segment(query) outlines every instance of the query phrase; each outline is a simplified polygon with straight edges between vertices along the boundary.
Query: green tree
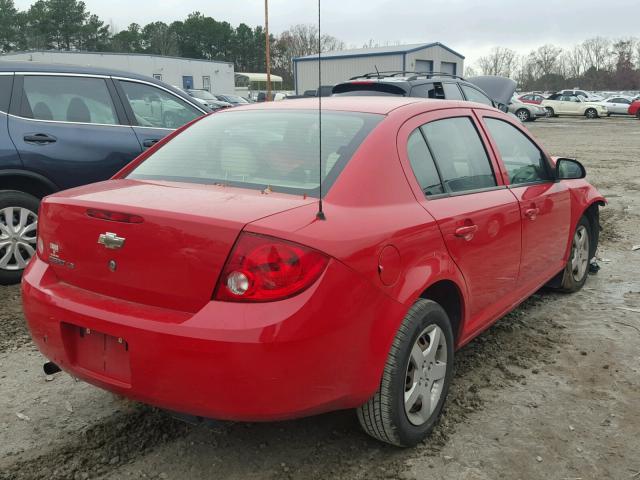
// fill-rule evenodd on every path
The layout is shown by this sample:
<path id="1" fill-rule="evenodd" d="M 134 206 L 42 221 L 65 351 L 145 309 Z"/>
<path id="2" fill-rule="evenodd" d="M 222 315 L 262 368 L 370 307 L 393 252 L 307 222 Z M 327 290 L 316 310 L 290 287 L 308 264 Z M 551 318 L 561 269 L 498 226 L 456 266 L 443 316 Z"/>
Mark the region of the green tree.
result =
<path id="1" fill-rule="evenodd" d="M 178 55 L 177 33 L 172 28 L 163 22 L 158 21 L 146 25 L 142 30 L 141 36 L 142 44 L 145 52 L 152 54 L 173 56 Z"/>
<path id="2" fill-rule="evenodd" d="M 19 42 L 19 37 L 20 33 L 19 28 L 19 15 L 17 10 L 15 7 L 13 0 L 0 0 L 0 53 L 4 53 L 15 49 Z"/>
<path id="3" fill-rule="evenodd" d="M 136 23 L 131 23 L 126 30 L 123 30 L 113 35 L 110 42 L 110 50 L 115 52 L 130 53 L 138 53 L 143 51 L 141 27 Z"/>

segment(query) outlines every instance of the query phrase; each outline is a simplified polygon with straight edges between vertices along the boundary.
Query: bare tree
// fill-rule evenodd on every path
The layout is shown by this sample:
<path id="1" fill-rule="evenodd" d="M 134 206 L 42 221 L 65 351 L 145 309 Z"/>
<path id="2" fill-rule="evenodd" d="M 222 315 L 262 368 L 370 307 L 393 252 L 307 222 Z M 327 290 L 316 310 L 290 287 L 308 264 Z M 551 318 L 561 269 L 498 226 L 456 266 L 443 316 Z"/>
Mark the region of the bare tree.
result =
<path id="1" fill-rule="evenodd" d="M 478 59 L 478 66 L 484 75 L 495 75 L 509 77 L 515 74 L 518 62 L 518 56 L 516 52 L 508 48 L 498 46 L 493 48 L 489 54 Z"/>
<path id="2" fill-rule="evenodd" d="M 611 66 L 610 56 L 611 42 L 609 39 L 602 37 L 595 37 L 586 40 L 582 43 L 582 47 L 587 63 L 587 68 L 585 69 L 593 68 L 597 71 L 602 70 L 608 70 Z"/>
<path id="3" fill-rule="evenodd" d="M 562 48 L 549 44 L 547 44 L 540 47 L 530 54 L 530 55 L 537 70 L 537 75 L 539 77 L 553 74 L 557 72 L 559 62 L 559 58 L 562 53 Z"/>

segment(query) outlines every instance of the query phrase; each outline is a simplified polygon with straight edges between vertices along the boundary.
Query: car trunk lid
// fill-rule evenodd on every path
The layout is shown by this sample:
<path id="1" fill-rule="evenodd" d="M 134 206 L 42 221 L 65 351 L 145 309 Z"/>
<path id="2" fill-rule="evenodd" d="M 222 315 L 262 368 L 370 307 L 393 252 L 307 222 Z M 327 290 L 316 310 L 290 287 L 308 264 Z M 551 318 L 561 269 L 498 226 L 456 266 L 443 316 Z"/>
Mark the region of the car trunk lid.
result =
<path id="1" fill-rule="evenodd" d="M 247 223 L 310 203 L 314 200 L 291 195 L 212 185 L 200 185 L 164 182 L 144 182 L 128 180 L 116 180 L 62 192 L 43 200 L 39 221 L 39 233 L 44 251 L 41 257 L 48 261 L 61 281 L 89 291 L 129 301 L 166 308 L 195 312 L 210 300 L 219 274 L 240 232 Z M 119 222 L 99 218 L 115 213 Z"/>

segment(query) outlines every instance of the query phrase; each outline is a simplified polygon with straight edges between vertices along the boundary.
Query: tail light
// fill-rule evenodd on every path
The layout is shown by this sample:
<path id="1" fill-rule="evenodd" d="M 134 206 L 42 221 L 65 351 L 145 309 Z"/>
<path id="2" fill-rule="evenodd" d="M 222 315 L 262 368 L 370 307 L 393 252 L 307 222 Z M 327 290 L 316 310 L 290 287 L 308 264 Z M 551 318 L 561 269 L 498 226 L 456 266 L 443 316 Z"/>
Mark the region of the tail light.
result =
<path id="1" fill-rule="evenodd" d="M 214 295 L 215 300 L 242 302 L 265 302 L 285 299 L 303 291 L 313 284 L 325 270 L 329 259 L 325 254 L 305 246 L 271 237 L 243 233 L 237 241 L 223 270 Z"/>

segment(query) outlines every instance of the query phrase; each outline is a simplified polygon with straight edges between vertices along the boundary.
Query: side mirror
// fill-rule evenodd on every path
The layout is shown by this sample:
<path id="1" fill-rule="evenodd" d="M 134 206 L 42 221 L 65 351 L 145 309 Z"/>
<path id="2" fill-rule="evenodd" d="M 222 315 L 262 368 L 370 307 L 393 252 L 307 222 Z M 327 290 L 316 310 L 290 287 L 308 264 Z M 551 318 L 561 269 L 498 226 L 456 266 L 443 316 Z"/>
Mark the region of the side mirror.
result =
<path id="1" fill-rule="evenodd" d="M 567 158 L 559 158 L 556 163 L 556 178 L 560 180 L 577 179 L 586 178 L 586 170 L 582 164 L 576 160 Z"/>
<path id="2" fill-rule="evenodd" d="M 508 105 L 507 105 L 500 103 L 497 108 L 501 111 L 505 113 L 508 113 Z"/>

